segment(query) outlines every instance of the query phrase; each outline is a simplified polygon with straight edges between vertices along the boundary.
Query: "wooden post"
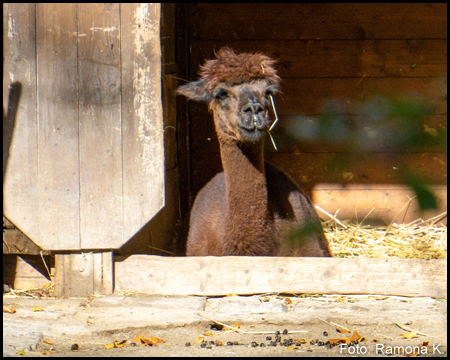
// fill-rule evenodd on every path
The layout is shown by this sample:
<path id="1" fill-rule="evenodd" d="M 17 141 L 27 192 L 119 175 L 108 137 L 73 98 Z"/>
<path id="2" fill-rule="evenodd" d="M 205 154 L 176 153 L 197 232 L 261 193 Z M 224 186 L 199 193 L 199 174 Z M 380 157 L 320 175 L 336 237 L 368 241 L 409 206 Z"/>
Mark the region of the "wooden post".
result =
<path id="1" fill-rule="evenodd" d="M 55 295 L 59 297 L 82 297 L 94 295 L 108 295 L 113 293 L 114 285 L 114 278 L 113 255 L 113 251 L 104 251 L 102 252 L 87 252 L 67 254 L 55 254 L 55 261 L 56 272 L 55 283 Z"/>

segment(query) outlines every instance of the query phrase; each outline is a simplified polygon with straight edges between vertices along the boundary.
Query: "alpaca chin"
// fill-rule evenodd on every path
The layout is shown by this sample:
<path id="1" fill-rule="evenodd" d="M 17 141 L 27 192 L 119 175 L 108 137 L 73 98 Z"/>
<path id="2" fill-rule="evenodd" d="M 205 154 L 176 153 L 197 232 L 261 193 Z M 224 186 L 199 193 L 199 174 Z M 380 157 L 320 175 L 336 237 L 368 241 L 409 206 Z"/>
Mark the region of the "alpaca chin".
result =
<path id="1" fill-rule="evenodd" d="M 266 131 L 263 131 L 257 128 L 253 130 L 248 130 L 244 128 L 239 128 L 239 137 L 242 142 L 257 143 L 260 141 L 262 141 L 265 135 Z"/>

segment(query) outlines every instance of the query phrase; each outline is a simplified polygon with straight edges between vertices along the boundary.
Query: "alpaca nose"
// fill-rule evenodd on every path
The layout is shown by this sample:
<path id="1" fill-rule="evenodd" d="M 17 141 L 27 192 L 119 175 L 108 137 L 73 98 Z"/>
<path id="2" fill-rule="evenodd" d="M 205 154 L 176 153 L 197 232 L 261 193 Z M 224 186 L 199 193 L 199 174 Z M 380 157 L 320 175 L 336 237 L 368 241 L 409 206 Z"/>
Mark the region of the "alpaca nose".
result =
<path id="1" fill-rule="evenodd" d="M 258 114 L 260 112 L 264 111 L 264 109 L 262 105 L 258 103 L 249 103 L 243 107 L 242 111 L 246 113 Z"/>
<path id="2" fill-rule="evenodd" d="M 242 108 L 242 114 L 244 115 L 243 120 L 243 126 L 248 130 L 254 130 L 255 127 L 261 130 L 266 127 L 266 113 L 264 108 L 261 104 L 257 103 L 249 103 Z"/>

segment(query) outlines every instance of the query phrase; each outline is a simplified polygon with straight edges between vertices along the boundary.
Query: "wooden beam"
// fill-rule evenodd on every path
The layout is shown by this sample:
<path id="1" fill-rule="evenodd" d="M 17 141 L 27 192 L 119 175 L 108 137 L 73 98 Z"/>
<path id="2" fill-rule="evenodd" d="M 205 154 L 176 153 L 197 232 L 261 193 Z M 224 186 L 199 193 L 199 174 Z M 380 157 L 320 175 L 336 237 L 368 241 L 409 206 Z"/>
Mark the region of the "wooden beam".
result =
<path id="1" fill-rule="evenodd" d="M 296 258 L 274 257 L 169 257 L 137 255 L 126 258 L 115 257 L 115 290 L 134 290 L 152 293 L 183 295 L 225 295 L 231 293 L 243 294 L 266 293 L 302 293 L 325 294 L 368 294 L 447 298 L 447 260 L 441 260 L 360 258 Z"/>
<path id="2" fill-rule="evenodd" d="M 93 252 L 55 254 L 55 266 L 56 270 L 55 283 L 55 295 L 59 297 L 82 297 L 94 295 L 108 295 L 112 294 L 114 285 L 113 260 L 113 255 L 112 251 Z"/>

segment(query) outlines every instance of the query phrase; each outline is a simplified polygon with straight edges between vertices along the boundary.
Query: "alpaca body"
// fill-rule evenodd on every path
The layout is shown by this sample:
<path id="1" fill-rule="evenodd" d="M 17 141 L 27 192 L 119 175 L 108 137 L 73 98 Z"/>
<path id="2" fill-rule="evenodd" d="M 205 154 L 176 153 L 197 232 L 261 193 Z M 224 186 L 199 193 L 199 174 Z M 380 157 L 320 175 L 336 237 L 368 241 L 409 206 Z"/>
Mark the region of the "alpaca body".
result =
<path id="1" fill-rule="evenodd" d="M 233 226 L 222 221 L 226 216 L 227 204 L 226 181 L 224 172 L 218 173 L 208 184 L 203 187 L 197 196 L 192 211 L 187 246 L 187 256 L 205 256 L 244 255 L 318 257 L 323 256 L 331 256 L 328 248 L 328 244 L 322 231 L 318 231 L 303 238 L 295 236 L 295 231 L 303 226 L 313 224 L 320 226 L 320 221 L 315 212 L 307 195 L 285 174 L 269 163 L 265 161 L 265 168 L 267 183 L 266 193 L 268 206 L 267 211 L 268 223 L 263 234 L 253 230 L 261 226 L 261 221 L 251 216 L 244 220 L 250 231 L 246 231 L 238 224 Z M 233 249 L 223 244 L 226 234 L 234 236 L 243 246 Z M 242 200 L 242 206 L 249 205 Z M 293 239 L 288 238 L 292 233 Z M 251 211 L 244 212 L 250 215 Z M 258 247 L 252 246 L 257 243 Z M 248 242 L 251 246 L 246 246 Z"/>
<path id="2" fill-rule="evenodd" d="M 278 91 L 279 78 L 272 66 L 273 60 L 263 54 L 235 54 L 231 49 L 221 49 L 217 55 L 217 60 L 210 60 L 202 67 L 201 80 L 182 85 L 177 91 L 190 99 L 207 102 L 213 114 L 216 132 L 219 140 L 223 172 L 216 175 L 199 193 L 195 201 L 191 214 L 187 248 L 187 255 L 205 256 L 210 255 L 307 256 L 331 256 L 319 219 L 308 198 L 286 175 L 269 163 L 264 162 L 263 145 L 264 137 L 270 126 L 269 111 L 272 95 Z"/>

